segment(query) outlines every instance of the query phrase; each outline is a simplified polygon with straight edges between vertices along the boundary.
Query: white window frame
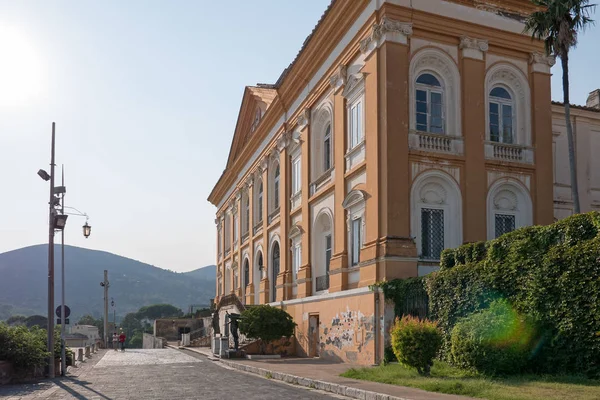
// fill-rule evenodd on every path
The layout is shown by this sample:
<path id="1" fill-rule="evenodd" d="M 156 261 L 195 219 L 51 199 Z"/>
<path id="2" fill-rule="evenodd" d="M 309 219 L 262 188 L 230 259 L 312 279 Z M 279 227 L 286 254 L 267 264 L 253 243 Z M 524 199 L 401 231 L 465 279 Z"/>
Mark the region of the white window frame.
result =
<path id="1" fill-rule="evenodd" d="M 524 186 L 521 182 L 512 178 L 507 179 L 500 179 L 494 182 L 490 187 L 488 191 L 486 206 L 487 210 L 487 236 L 488 240 L 492 240 L 496 238 L 495 233 L 495 218 L 496 214 L 515 215 L 515 230 L 533 224 L 533 212 L 531 196 L 528 188 Z M 505 208 L 497 208 L 496 205 L 497 196 L 504 191 L 512 193 L 509 197 L 512 197 L 514 203 L 511 207 Z"/>
<path id="2" fill-rule="evenodd" d="M 302 247 L 301 240 L 296 239 L 293 243 L 292 248 L 292 263 L 294 275 L 294 279 L 297 279 L 298 274 L 301 267 L 302 261 Z"/>
<path id="3" fill-rule="evenodd" d="M 264 216 L 263 213 L 264 191 L 264 185 L 262 185 L 262 180 L 258 182 L 257 181 L 256 192 L 256 201 L 255 210 L 256 212 L 255 225 L 258 224 L 263 221 Z"/>
<path id="4" fill-rule="evenodd" d="M 363 143 L 365 135 L 365 112 L 364 93 L 361 91 L 348 102 L 348 151 L 351 151 Z M 360 119 L 359 123 L 355 124 L 353 121 L 354 113 L 354 109 L 359 106 L 360 104 L 360 109 L 357 115 Z"/>
<path id="5" fill-rule="evenodd" d="M 292 174 L 291 180 L 292 186 L 292 196 L 296 195 L 301 192 L 302 184 L 301 180 L 302 170 L 302 162 L 301 153 L 292 158 L 291 164 Z"/>
<path id="6" fill-rule="evenodd" d="M 351 239 L 350 250 L 350 267 L 357 267 L 360 263 L 360 251 L 364 242 L 363 227 L 364 222 L 361 215 L 358 215 L 351 218 L 351 222 L 350 235 Z M 357 225 L 355 224 L 358 220 L 358 248 L 356 248 L 356 237 L 357 233 L 355 229 Z"/>
<path id="7" fill-rule="evenodd" d="M 249 232 L 250 226 L 250 199 L 248 193 L 247 193 L 242 197 L 243 219 L 243 225 L 242 223 L 243 230 L 243 234 L 245 234 Z"/>
<path id="8" fill-rule="evenodd" d="M 503 110 L 504 106 L 511 106 L 511 142 L 507 144 L 517 144 L 515 133 L 515 125 L 516 121 L 515 116 L 515 108 L 514 95 L 509 88 L 499 85 L 495 85 L 490 90 L 488 94 L 488 122 L 489 140 L 496 143 L 504 143 L 504 134 L 503 136 L 504 125 Z M 499 136 L 497 141 L 493 140 L 491 134 L 491 112 L 490 108 L 491 104 L 495 104 L 498 106 L 499 114 L 498 118 L 499 126 Z M 507 91 L 511 98 L 510 100 L 508 99 L 492 96 L 491 91 L 497 88 L 501 88 Z"/>
<path id="9" fill-rule="evenodd" d="M 333 161 L 332 152 L 333 154 L 332 137 L 332 126 L 329 122 L 325 128 L 322 146 L 323 146 L 323 150 L 322 171 L 324 173 L 332 168 L 333 164 L 332 159 Z M 326 143 L 329 140 L 329 149 L 327 152 Z M 326 162 L 329 161 L 329 163 Z"/>
<path id="10" fill-rule="evenodd" d="M 447 131 L 446 126 L 446 115 L 445 92 L 443 85 L 443 80 L 435 74 L 427 71 L 422 71 L 419 75 L 415 77 L 415 89 L 414 98 L 415 116 L 414 114 L 415 122 L 415 128 L 419 127 L 417 119 L 418 112 L 417 102 L 418 104 L 417 95 L 417 91 L 423 91 L 426 93 L 427 119 L 426 133 L 445 135 Z M 431 132 L 431 120 L 432 116 L 431 111 L 431 94 L 434 93 L 439 94 L 441 99 L 441 104 L 442 132 Z M 432 86 L 416 82 L 423 74 L 428 74 L 433 76 L 440 82 L 440 86 Z"/>
<path id="11" fill-rule="evenodd" d="M 235 214 L 233 214 L 233 242 L 236 243 L 238 242 L 238 217 L 237 213 Z"/>
<path id="12" fill-rule="evenodd" d="M 280 171 L 280 167 L 278 163 L 277 163 L 275 167 L 274 173 L 273 184 L 273 208 L 272 212 L 280 208 L 280 181 L 281 183 L 280 175 L 281 175 Z"/>

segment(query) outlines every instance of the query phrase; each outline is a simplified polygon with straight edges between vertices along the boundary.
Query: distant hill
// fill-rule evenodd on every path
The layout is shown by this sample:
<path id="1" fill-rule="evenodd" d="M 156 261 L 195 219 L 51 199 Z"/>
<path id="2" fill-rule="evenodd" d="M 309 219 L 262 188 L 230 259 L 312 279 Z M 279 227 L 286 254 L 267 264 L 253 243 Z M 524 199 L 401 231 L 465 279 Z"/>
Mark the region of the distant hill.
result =
<path id="1" fill-rule="evenodd" d="M 216 274 L 214 265 L 184 273 L 177 273 L 103 251 L 98 251 L 69 246 L 65 246 L 66 291 L 66 304 L 72 309 L 71 324 L 81 316 L 90 314 L 98 318 L 103 314 L 103 288 L 99 285 L 103 278 L 103 269 L 108 270 L 108 279 L 110 283 L 109 297 L 114 298 L 117 316 L 123 316 L 146 305 L 168 303 L 176 306 L 187 312 L 190 305 L 207 305 L 214 296 Z M 34 314 L 47 315 L 47 245 L 36 245 L 0 254 L 0 320 L 19 314 L 29 315 Z M 59 306 L 61 297 L 60 247 L 56 245 L 55 272 L 55 306 Z M 109 311 L 112 316 L 112 310 L 109 304 Z"/>
<path id="2" fill-rule="evenodd" d="M 216 265 L 208 265 L 210 266 L 203 267 L 192 271 L 186 272 L 183 274 L 185 275 L 193 278 L 205 280 L 210 280 L 214 281 L 216 278 L 215 279 L 216 273 Z"/>

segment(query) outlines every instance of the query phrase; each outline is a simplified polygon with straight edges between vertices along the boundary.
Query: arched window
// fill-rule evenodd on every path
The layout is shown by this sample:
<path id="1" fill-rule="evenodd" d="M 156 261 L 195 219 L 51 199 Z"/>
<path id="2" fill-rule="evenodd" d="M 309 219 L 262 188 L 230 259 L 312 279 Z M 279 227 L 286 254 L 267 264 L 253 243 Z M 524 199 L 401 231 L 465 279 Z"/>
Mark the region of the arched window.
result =
<path id="1" fill-rule="evenodd" d="M 249 263 L 247 258 L 244 263 L 243 284 L 242 286 L 245 288 L 249 283 L 250 280 Z"/>
<path id="2" fill-rule="evenodd" d="M 444 104 L 443 99 L 444 95 L 442 86 L 439 80 L 433 75 L 429 73 L 422 73 L 416 80 L 415 106 L 416 112 L 416 129 L 420 131 L 441 134 L 445 133 L 444 122 Z"/>
<path id="3" fill-rule="evenodd" d="M 331 155 L 332 151 L 331 140 L 331 125 L 327 125 L 323 141 L 323 171 L 328 171 L 332 165 L 331 161 L 332 157 Z"/>
<path id="4" fill-rule="evenodd" d="M 531 127 L 531 95 L 527 75 L 519 68 L 509 63 L 500 62 L 490 67 L 486 73 L 485 89 L 486 99 L 486 141 L 490 142 L 493 147 L 496 143 L 504 143 L 527 147 L 532 146 Z M 533 163 L 533 153 L 523 151 L 519 161 Z M 489 151 L 486 147 L 487 157 L 497 158 L 499 155 L 493 155 L 492 147 Z"/>
<path id="5" fill-rule="evenodd" d="M 323 209 L 317 216 L 314 222 L 312 238 L 313 243 L 312 250 L 312 264 L 314 279 L 313 292 L 320 292 L 329 289 L 329 282 L 330 260 L 332 255 L 333 243 L 333 213 L 328 209 Z"/>
<path id="6" fill-rule="evenodd" d="M 260 304 L 260 293 L 259 289 L 260 287 L 260 283 L 262 276 L 261 276 L 264 269 L 263 256 L 262 252 L 258 246 L 255 255 L 255 261 L 253 271 L 253 282 L 255 298 L 254 300 L 254 304 Z"/>
<path id="7" fill-rule="evenodd" d="M 514 122 L 513 112 L 514 108 L 512 96 L 504 87 L 494 87 L 489 94 L 489 122 L 490 140 L 496 142 L 510 144 L 514 143 L 513 126 Z"/>
<path id="8" fill-rule="evenodd" d="M 280 250 L 278 242 L 275 242 L 273 246 L 272 259 L 272 266 L 271 289 L 272 287 L 271 293 L 271 297 L 272 301 L 276 301 L 276 293 L 277 277 L 280 271 Z"/>
<path id="9" fill-rule="evenodd" d="M 520 183 L 514 180 L 509 179 L 498 181 L 493 184 L 489 190 L 487 203 L 488 213 L 488 239 L 494 239 L 516 229 L 532 224 L 532 211 L 531 200 L 527 189 Z"/>
<path id="10" fill-rule="evenodd" d="M 411 236 L 415 237 L 419 256 L 422 260 L 439 261 L 442 250 L 456 247 L 462 244 L 462 217 L 461 194 L 459 187 L 452 177 L 441 171 L 431 170 L 418 176 L 413 184 L 411 194 Z"/>
<path id="11" fill-rule="evenodd" d="M 274 209 L 278 209 L 280 206 L 280 167 L 281 166 L 277 165 L 274 175 L 274 186 L 273 193 L 274 205 Z"/>

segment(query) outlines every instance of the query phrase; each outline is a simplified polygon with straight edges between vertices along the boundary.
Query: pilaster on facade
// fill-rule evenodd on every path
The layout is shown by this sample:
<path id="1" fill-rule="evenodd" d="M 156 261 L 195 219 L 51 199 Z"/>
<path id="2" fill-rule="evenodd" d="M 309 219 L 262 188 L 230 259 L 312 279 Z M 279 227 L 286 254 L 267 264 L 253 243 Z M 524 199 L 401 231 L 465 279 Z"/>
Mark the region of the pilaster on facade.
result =
<path id="1" fill-rule="evenodd" d="M 539 52 L 534 52 L 530 54 L 530 59 L 529 61 L 532 66 L 532 72 L 544 73 L 549 74 L 551 73 L 551 68 L 555 65 L 556 61 L 556 57 L 551 55 L 549 56 Z"/>
<path id="2" fill-rule="evenodd" d="M 467 36 L 462 36 L 459 46 L 459 50 L 461 48 L 463 57 L 483 61 L 484 59 L 484 54 L 488 51 L 489 47 L 488 41 L 483 39 L 472 38 Z"/>
<path id="3" fill-rule="evenodd" d="M 377 48 L 387 41 L 407 45 L 409 36 L 413 34 L 412 23 L 395 20 L 388 17 L 383 17 L 381 21 L 378 23 L 373 24 L 370 35 L 360 42 L 360 49 L 365 58 L 369 58 Z"/>

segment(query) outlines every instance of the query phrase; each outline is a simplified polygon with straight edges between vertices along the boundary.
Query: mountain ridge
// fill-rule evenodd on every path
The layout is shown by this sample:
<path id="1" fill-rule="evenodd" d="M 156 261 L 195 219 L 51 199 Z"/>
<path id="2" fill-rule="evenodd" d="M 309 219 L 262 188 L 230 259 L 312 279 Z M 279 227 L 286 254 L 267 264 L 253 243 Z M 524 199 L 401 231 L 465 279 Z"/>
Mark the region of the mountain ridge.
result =
<path id="1" fill-rule="evenodd" d="M 103 280 L 103 270 L 108 269 L 109 295 L 116 302 L 116 315 L 123 316 L 129 312 L 137 311 L 141 306 L 162 303 L 174 304 L 185 312 L 191 304 L 200 304 L 207 305 L 214 296 L 216 267 L 212 265 L 181 273 L 175 272 L 102 250 L 94 250 L 65 245 L 65 257 L 66 303 L 72 310 L 72 320 L 88 313 L 97 317 L 103 314 L 103 290 L 99 283 Z M 0 320 L 7 318 L 6 314 L 31 313 L 47 314 L 47 244 L 40 244 L 13 250 L 0 254 Z M 60 261 L 60 245 L 55 245 L 55 303 L 59 304 L 61 291 Z M 109 305 L 111 315 L 113 310 Z"/>

